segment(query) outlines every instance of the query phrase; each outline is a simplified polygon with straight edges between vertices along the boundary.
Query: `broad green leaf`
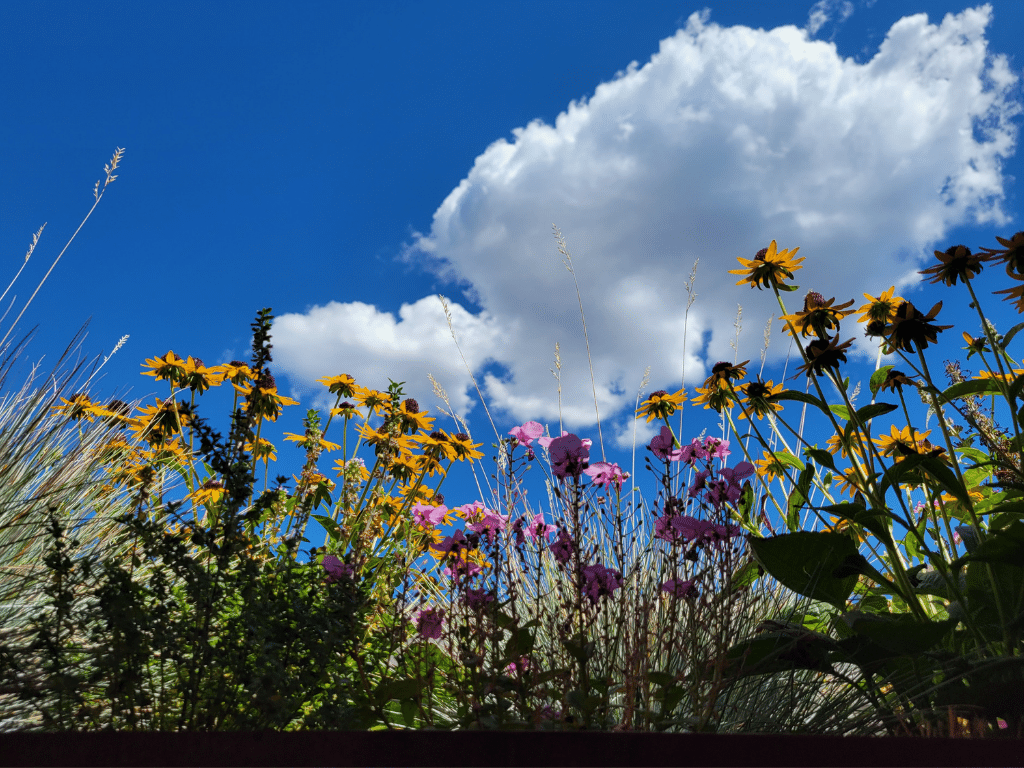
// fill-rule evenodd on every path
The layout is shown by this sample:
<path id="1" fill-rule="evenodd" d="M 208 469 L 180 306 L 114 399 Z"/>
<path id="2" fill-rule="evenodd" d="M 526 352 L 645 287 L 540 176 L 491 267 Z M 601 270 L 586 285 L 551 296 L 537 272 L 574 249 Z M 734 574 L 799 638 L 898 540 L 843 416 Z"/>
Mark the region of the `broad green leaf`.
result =
<path id="1" fill-rule="evenodd" d="M 987 537 L 967 559 L 975 562 L 1002 563 L 1024 569 L 1024 524 L 1018 520 L 1012 523 L 1007 527 L 1000 530 L 990 531 Z"/>
<path id="2" fill-rule="evenodd" d="M 765 622 L 761 626 L 778 626 L 778 630 L 765 632 L 753 638 L 741 642 L 727 650 L 723 675 L 731 680 L 755 675 L 770 674 L 797 669 L 807 669 L 834 674 L 834 670 L 828 659 L 829 652 L 838 650 L 839 646 L 828 637 L 806 629 L 800 625 L 783 622 Z"/>
<path id="3" fill-rule="evenodd" d="M 842 611 L 857 580 L 856 574 L 839 578 L 832 575 L 850 556 L 856 554 L 856 547 L 851 538 L 841 533 L 800 531 L 768 538 L 748 537 L 748 542 L 756 559 L 769 574 L 789 589 L 809 598 L 829 603 Z"/>
<path id="4" fill-rule="evenodd" d="M 822 450 L 815 447 L 806 447 L 803 452 L 809 458 L 821 465 L 826 467 L 834 472 L 839 472 L 835 466 L 834 461 L 831 453 L 826 450 Z"/>
<path id="5" fill-rule="evenodd" d="M 322 515 L 314 514 L 310 515 L 321 524 L 325 529 L 330 537 L 334 541 L 338 541 L 342 534 L 340 526 L 333 520 L 329 517 Z"/>
<path id="6" fill-rule="evenodd" d="M 800 459 L 785 451 L 772 452 L 772 456 L 781 463 L 791 466 L 801 470 L 805 470 L 805 464 Z"/>
<path id="7" fill-rule="evenodd" d="M 869 387 L 873 398 L 876 397 L 881 385 L 885 380 L 889 372 L 894 366 L 890 365 L 883 366 L 873 373 L 869 383 Z"/>
<path id="8" fill-rule="evenodd" d="M 856 418 L 862 423 L 866 424 L 870 420 L 878 416 L 887 414 L 897 410 L 899 406 L 889 403 L 880 402 L 867 405 L 855 412 Z"/>
<path id="9" fill-rule="evenodd" d="M 889 510 L 867 510 L 862 504 L 848 503 L 817 508 L 815 509 L 853 522 L 868 530 L 885 543 L 891 544 L 892 540 L 887 519 L 898 520 Z"/>
<path id="10" fill-rule="evenodd" d="M 981 379 L 968 381 L 953 385 L 941 393 L 940 397 L 943 401 L 947 401 L 972 395 L 999 393 L 999 388 L 995 379 Z"/>
<path id="11" fill-rule="evenodd" d="M 829 409 L 840 418 L 848 422 L 850 418 L 850 413 L 847 406 L 839 404 L 830 404 Z"/>
<path id="12" fill-rule="evenodd" d="M 788 498 L 787 507 L 787 526 L 792 533 L 799 529 L 799 512 L 808 502 L 811 484 L 814 474 L 814 468 L 813 465 L 804 468 Z"/>
<path id="13" fill-rule="evenodd" d="M 1017 334 L 1020 330 L 1024 329 L 1024 323 L 1020 323 L 1012 328 L 1004 335 L 1000 345 L 1005 350 L 1011 341 Z"/>
<path id="14" fill-rule="evenodd" d="M 936 646 L 957 624 L 956 618 L 938 622 L 922 621 L 911 615 L 904 614 L 896 615 L 881 615 L 854 610 L 845 614 L 842 618 L 850 627 L 856 635 L 866 638 L 888 650 L 901 655 L 915 655 L 922 654 Z"/>
<path id="15" fill-rule="evenodd" d="M 829 413 L 825 403 L 812 395 L 794 390 L 785 390 L 771 398 L 771 402 L 777 402 L 785 400 L 793 400 L 808 403 L 815 406 L 824 413 Z"/>

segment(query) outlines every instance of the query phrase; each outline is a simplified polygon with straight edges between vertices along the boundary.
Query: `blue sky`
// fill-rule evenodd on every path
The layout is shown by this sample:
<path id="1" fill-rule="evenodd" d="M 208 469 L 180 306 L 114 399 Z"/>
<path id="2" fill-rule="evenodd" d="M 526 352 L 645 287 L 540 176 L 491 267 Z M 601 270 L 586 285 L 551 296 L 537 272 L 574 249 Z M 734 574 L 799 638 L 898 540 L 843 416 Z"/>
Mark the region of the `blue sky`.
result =
<path id="1" fill-rule="evenodd" d="M 127 148 L 118 179 L 19 322 L 20 333 L 39 326 L 21 362 L 53 363 L 81 325 L 91 318 L 84 356 L 108 354 L 122 336 L 131 336 L 91 391 L 102 397 L 167 394 L 139 371 L 144 360 L 171 351 L 215 364 L 249 357 L 249 324 L 262 306 L 275 311 L 273 370 L 282 393 L 300 400 L 270 432 L 280 454 L 275 474 L 297 474 L 303 455 L 280 434 L 300 431 L 305 408 L 330 406 L 315 379 L 344 372 L 382 391 L 393 378 L 447 431 L 459 431 L 427 378 L 432 374 L 487 455 L 477 472 L 483 497 L 466 465 L 457 465 L 441 490 L 449 506 L 487 500 L 495 437 L 530 419 L 593 439 L 592 460 L 601 461 L 587 344 L 594 372 L 606 460 L 632 471 L 633 429 L 637 430 L 636 474 L 648 504 L 656 486 L 642 459 L 655 427 L 631 416 L 646 366 L 652 369 L 645 392 L 678 389 L 684 374 L 690 396 L 718 360 L 750 359 L 755 373 L 774 297 L 739 286 L 727 272 L 773 239 L 807 257 L 790 310 L 809 288 L 857 305 L 891 286 L 924 310 L 943 299 L 941 321 L 958 323 L 929 361 L 962 355 L 960 330 L 981 334 L 962 290 L 921 285 L 914 271 L 930 265 L 931 252 L 961 242 L 975 249 L 1022 229 L 1019 151 L 1022 4 L 1008 0 L 976 5 L 950 2 L 588 3 L 328 3 L 250 4 L 25 3 L 0 6 L 0 96 L 7 119 L 0 121 L 0 250 L 13 277 L 37 228 L 48 225 L 16 288 L 5 331 L 93 202 L 92 186 L 116 147 Z M 789 345 L 775 321 L 765 374 L 779 382 Z M 551 232 L 554 223 L 568 242 L 587 323 L 585 340 L 576 289 Z M 453 340 L 438 295 L 446 296 L 461 349 L 485 396 L 493 428 Z M 204 398 L 200 411 L 226 432 L 230 396 Z M 848 373 L 865 384 L 875 358 L 862 339 Z M 718 420 L 687 406 L 684 443 Z M 990 300 L 991 316 L 1002 331 L 1018 321 L 1010 303 Z M 533 508 L 548 509 L 539 467 L 526 483 Z M 1007 286 L 994 268 L 979 278 L 986 291 Z M 695 298 L 687 316 L 686 281 L 697 258 Z M 561 394 L 553 374 L 556 341 L 561 357 Z M 743 309 L 738 349 L 732 349 L 738 303 Z M 324 536 L 313 522 L 306 533 L 314 545 Z M 843 337 L 860 334 L 848 320 Z"/>

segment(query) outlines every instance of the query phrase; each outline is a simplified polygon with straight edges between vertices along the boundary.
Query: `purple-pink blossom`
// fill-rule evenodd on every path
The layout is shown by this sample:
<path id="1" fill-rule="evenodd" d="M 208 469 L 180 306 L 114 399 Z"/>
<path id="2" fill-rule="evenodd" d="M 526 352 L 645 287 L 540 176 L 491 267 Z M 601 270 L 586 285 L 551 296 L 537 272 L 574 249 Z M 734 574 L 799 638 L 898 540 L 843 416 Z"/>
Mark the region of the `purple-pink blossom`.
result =
<path id="1" fill-rule="evenodd" d="M 709 454 L 703 442 L 698 438 L 693 438 L 690 445 L 684 446 L 680 449 L 682 461 L 690 466 L 694 466 L 697 460 L 708 460 Z"/>
<path id="2" fill-rule="evenodd" d="M 685 455 L 685 448 L 676 449 L 673 435 L 671 429 L 666 426 L 662 426 L 659 435 L 654 437 L 648 447 L 660 459 L 667 459 L 670 461 L 679 461 L 683 459 Z"/>
<path id="3" fill-rule="evenodd" d="M 461 530 L 456 530 L 453 535 L 447 537 L 439 544 L 431 544 L 430 548 L 442 553 L 460 552 L 461 550 L 468 549 L 469 546 L 465 536 Z"/>
<path id="4" fill-rule="evenodd" d="M 593 483 L 599 486 L 609 486 L 614 483 L 617 490 L 621 491 L 622 480 L 630 478 L 630 474 L 622 471 L 617 463 L 597 462 L 585 469 L 584 473 L 591 477 Z"/>
<path id="5" fill-rule="evenodd" d="M 529 421 L 520 426 L 514 428 L 507 433 L 513 436 L 517 442 L 525 446 L 531 459 L 535 456 L 532 446 L 533 441 L 542 436 L 544 432 L 543 426 L 535 421 Z"/>
<path id="6" fill-rule="evenodd" d="M 514 661 L 507 665 L 504 671 L 507 674 L 512 674 L 518 671 L 526 671 L 529 667 L 529 658 L 523 655 L 518 661 Z"/>
<path id="7" fill-rule="evenodd" d="M 343 577 L 354 578 L 354 566 L 342 563 L 335 555 L 325 555 L 322 564 L 328 574 L 327 582 L 330 583 L 337 581 Z"/>
<path id="8" fill-rule="evenodd" d="M 426 638 L 439 639 L 441 635 L 441 629 L 443 622 L 445 611 L 440 608 L 429 608 L 420 611 L 417 616 L 417 630 L 422 638 Z"/>
<path id="9" fill-rule="evenodd" d="M 493 543 L 497 535 L 498 531 L 504 530 L 509 516 L 503 516 L 491 510 L 484 507 L 482 513 L 482 519 L 479 521 L 466 526 L 468 529 L 478 533 L 485 533 L 489 543 Z"/>
<path id="10" fill-rule="evenodd" d="M 552 439 L 548 446 L 552 467 L 552 471 L 557 477 L 564 478 L 568 476 L 579 477 L 588 466 L 590 440 L 584 441 L 574 434 L 566 434 L 561 437 Z"/>
<path id="11" fill-rule="evenodd" d="M 413 516 L 415 524 L 425 527 L 432 527 L 441 523 L 446 515 L 449 511 L 447 507 L 443 506 L 434 506 L 418 503 L 412 509 Z"/>
<path id="12" fill-rule="evenodd" d="M 586 581 L 585 590 L 592 604 L 596 604 L 601 595 L 610 595 L 622 585 L 622 576 L 620 572 L 607 568 L 599 563 L 584 567 L 583 573 Z"/>
<path id="13" fill-rule="evenodd" d="M 557 561 L 563 565 L 567 564 L 574 550 L 573 543 L 567 532 L 563 529 L 559 529 L 556 541 L 549 546 L 550 551 Z"/>
<path id="14" fill-rule="evenodd" d="M 662 584 L 661 590 L 677 597 L 696 597 L 698 593 L 695 584 L 695 580 L 683 580 L 671 579 Z"/>
<path id="15" fill-rule="evenodd" d="M 469 579 L 482 572 L 482 567 L 476 563 L 470 562 L 461 555 L 450 561 L 450 565 L 445 568 L 443 572 L 445 576 L 452 577 L 457 583 L 463 578 Z"/>
<path id="16" fill-rule="evenodd" d="M 476 589 L 467 588 L 463 596 L 463 602 L 473 610 L 479 610 L 495 600 L 494 593 L 483 588 Z"/>

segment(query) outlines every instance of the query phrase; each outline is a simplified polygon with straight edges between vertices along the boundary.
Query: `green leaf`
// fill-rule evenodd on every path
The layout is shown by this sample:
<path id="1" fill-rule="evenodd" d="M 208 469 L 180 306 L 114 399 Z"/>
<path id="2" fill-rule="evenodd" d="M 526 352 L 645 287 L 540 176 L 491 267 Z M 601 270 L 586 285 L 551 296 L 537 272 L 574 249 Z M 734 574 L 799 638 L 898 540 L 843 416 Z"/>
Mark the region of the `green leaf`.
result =
<path id="1" fill-rule="evenodd" d="M 1024 323 L 1020 323 L 1012 328 L 1004 335 L 1000 345 L 1004 350 L 1020 330 L 1024 329 Z"/>
<path id="2" fill-rule="evenodd" d="M 867 510 L 862 504 L 848 503 L 815 508 L 819 511 L 840 517 L 842 519 L 849 520 L 871 532 L 882 541 L 888 544 L 892 544 L 891 534 L 886 519 L 899 520 L 889 510 Z"/>
<path id="3" fill-rule="evenodd" d="M 1013 404 L 1020 395 L 1022 388 L 1024 388 L 1024 374 L 1017 376 L 1012 382 L 1008 390 L 1009 402 Z"/>
<path id="4" fill-rule="evenodd" d="M 1024 569 L 1024 523 L 1018 520 L 1001 530 L 990 531 L 985 541 L 981 542 L 977 549 L 965 559 L 976 562 L 1001 563 Z"/>
<path id="5" fill-rule="evenodd" d="M 584 642 L 585 637 L 578 634 L 569 639 L 562 640 L 562 644 L 577 661 L 584 663 L 593 656 L 596 645 L 593 641 L 588 642 Z"/>
<path id="6" fill-rule="evenodd" d="M 837 643 L 826 636 L 807 629 L 798 624 L 771 621 L 762 623 L 761 627 L 771 627 L 776 629 L 739 643 L 727 651 L 723 674 L 728 678 L 737 679 L 754 675 L 770 674 L 797 669 L 807 669 L 829 673 L 835 672 L 829 660 L 829 651 L 839 651 Z"/>
<path id="7" fill-rule="evenodd" d="M 807 597 L 829 603 L 842 610 L 858 578 L 854 575 L 838 578 L 832 575 L 850 556 L 856 554 L 856 547 L 851 538 L 841 533 L 800 531 L 768 538 L 748 537 L 748 541 L 755 557 L 765 571 L 789 589 Z"/>
<path id="8" fill-rule="evenodd" d="M 418 706 L 415 700 L 407 699 L 402 701 L 400 705 L 403 719 L 405 725 L 411 728 L 415 721 L 416 716 L 418 712 Z"/>
<path id="9" fill-rule="evenodd" d="M 820 465 L 825 467 L 837 473 L 840 471 L 835 467 L 833 455 L 826 450 L 822 450 L 815 447 L 805 447 L 804 454 Z"/>
<path id="10" fill-rule="evenodd" d="M 791 532 L 798 530 L 800 525 L 799 512 L 808 502 L 811 484 L 814 474 L 814 466 L 806 466 L 800 474 L 796 483 L 788 498 L 787 505 L 787 526 Z"/>
<path id="11" fill-rule="evenodd" d="M 785 390 L 771 398 L 772 403 L 785 400 L 793 400 L 808 403 L 815 406 L 824 413 L 828 414 L 829 412 L 824 402 L 812 395 L 794 390 Z"/>
<path id="12" fill-rule="evenodd" d="M 666 687 L 672 685 L 675 680 L 674 675 L 664 672 L 650 672 L 648 675 L 648 679 L 652 682 L 662 687 Z"/>
<path id="13" fill-rule="evenodd" d="M 786 451 L 778 451 L 771 454 L 773 457 L 781 463 L 794 467 L 800 470 L 804 470 L 805 466 L 804 462 Z"/>
<path id="14" fill-rule="evenodd" d="M 869 387 L 873 398 L 876 397 L 879 390 L 882 384 L 885 380 L 889 372 L 895 366 L 889 365 L 883 366 L 873 373 L 869 383 Z"/>
<path id="15" fill-rule="evenodd" d="M 840 418 L 846 421 L 850 420 L 850 413 L 847 406 L 839 404 L 831 404 L 829 407 L 832 412 Z"/>
<path id="16" fill-rule="evenodd" d="M 887 414 L 897 410 L 899 406 L 889 403 L 879 402 L 867 405 L 857 411 L 855 416 L 861 423 L 865 424 L 870 420 L 878 416 Z"/>
<path id="17" fill-rule="evenodd" d="M 854 610 L 845 614 L 842 618 L 856 635 L 869 639 L 887 650 L 902 655 L 915 655 L 922 654 L 936 646 L 958 623 L 955 618 L 937 622 L 922 621 L 909 614 L 875 614 Z"/>
<path id="18" fill-rule="evenodd" d="M 999 393 L 999 388 L 995 379 L 983 379 L 968 381 L 953 385 L 941 393 L 941 398 L 945 401 L 966 397 L 972 395 Z"/>
<path id="19" fill-rule="evenodd" d="M 340 526 L 331 518 L 323 515 L 313 514 L 312 517 L 320 523 L 325 529 L 332 540 L 333 541 L 338 541 L 342 534 Z"/>

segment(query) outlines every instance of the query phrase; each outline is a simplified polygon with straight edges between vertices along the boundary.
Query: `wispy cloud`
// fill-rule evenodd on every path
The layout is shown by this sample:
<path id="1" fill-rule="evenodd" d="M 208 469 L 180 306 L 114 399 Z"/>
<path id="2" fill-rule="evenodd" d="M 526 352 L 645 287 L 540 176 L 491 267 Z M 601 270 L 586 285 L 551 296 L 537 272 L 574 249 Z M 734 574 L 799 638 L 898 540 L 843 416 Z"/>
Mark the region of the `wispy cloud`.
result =
<path id="1" fill-rule="evenodd" d="M 825 25 L 833 21 L 837 25 L 847 20 L 854 12 L 853 3 L 848 0 L 819 0 L 812 7 L 809 13 L 806 28 L 809 34 L 813 37 Z"/>
<path id="2" fill-rule="evenodd" d="M 984 34 L 992 12 L 987 5 L 930 23 L 923 13 L 895 22 L 873 59 L 861 65 L 792 25 L 767 31 L 710 24 L 708 13 L 696 14 L 642 68 L 634 61 L 612 81 L 598 85 L 590 101 L 572 102 L 551 127 L 538 120 L 491 144 L 435 212 L 430 233 L 418 233 L 401 260 L 458 284 L 484 311 L 473 315 L 452 298 L 451 317 L 465 358 L 475 374 L 496 363 L 507 375 L 481 377 L 489 408 L 519 422 L 532 419 L 558 424 L 559 396 L 553 375 L 555 342 L 561 350 L 561 415 L 568 430 L 595 424 L 590 368 L 574 283 L 551 233 L 555 222 L 567 240 L 583 304 L 602 422 L 622 446 L 631 445 L 635 396 L 646 365 L 652 368 L 648 389 L 679 389 L 685 356 L 686 383 L 698 382 L 716 360 L 757 359 L 764 322 L 778 311 L 770 294 L 737 287 L 727 272 L 773 240 L 808 257 L 797 282 L 841 301 L 895 286 L 912 292 L 920 262 L 953 226 L 970 223 L 1004 224 L 1002 159 L 1014 152 L 1019 108 L 1009 92 L 1015 80 L 1004 56 L 989 55 Z M 468 415 L 476 397 L 437 296 L 401 306 L 398 317 L 361 302 L 336 303 L 282 316 L 274 324 L 275 361 L 301 391 L 318 376 L 346 372 L 368 386 L 385 386 L 389 375 L 436 413 L 428 372 L 445 387 L 457 412 Z M 697 258 L 696 298 L 687 318 L 684 283 Z M 769 360 L 781 360 L 788 348 L 777 323 Z M 736 304 L 742 303 L 744 330 L 734 353 Z M 789 294 L 790 307 L 799 307 L 803 294 Z M 638 441 L 654 433 L 642 424 Z"/>

